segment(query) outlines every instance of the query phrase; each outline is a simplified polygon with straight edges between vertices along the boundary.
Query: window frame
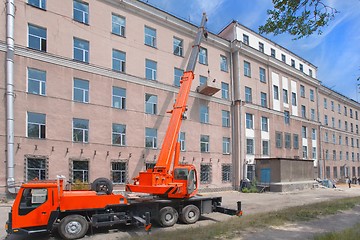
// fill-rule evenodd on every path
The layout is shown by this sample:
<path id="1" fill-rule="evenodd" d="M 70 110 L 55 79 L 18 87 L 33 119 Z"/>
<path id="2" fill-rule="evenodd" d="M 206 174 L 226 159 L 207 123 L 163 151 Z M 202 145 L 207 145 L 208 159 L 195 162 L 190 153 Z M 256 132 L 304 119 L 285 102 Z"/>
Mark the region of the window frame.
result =
<path id="1" fill-rule="evenodd" d="M 117 146 L 126 146 L 126 125 L 117 123 L 112 123 L 112 145 Z M 118 129 L 119 127 L 120 131 L 116 130 L 117 127 Z M 116 139 L 118 139 L 121 141 L 116 141 Z M 120 143 L 117 143 L 118 142 Z"/>
<path id="2" fill-rule="evenodd" d="M 152 48 L 157 48 L 157 32 L 155 28 L 150 27 L 146 25 L 144 27 L 144 44 L 147 46 L 154 47 Z"/>
<path id="3" fill-rule="evenodd" d="M 89 120 L 87 119 L 73 118 L 72 125 L 72 141 L 75 143 L 89 143 Z M 78 120 L 79 120 L 78 124 L 83 124 L 79 122 L 81 122 L 85 123 L 87 128 L 75 127 L 75 121 Z M 81 135 L 81 140 L 76 140 L 75 137 L 75 130 L 80 131 L 82 136 Z"/>
<path id="4" fill-rule="evenodd" d="M 114 34 L 118 36 L 125 37 L 126 31 L 126 18 L 120 15 L 113 13 L 112 14 L 112 29 L 111 33 Z M 115 20 L 117 21 L 114 21 Z"/>
<path id="5" fill-rule="evenodd" d="M 40 113 L 31 112 L 27 112 L 26 119 L 27 125 L 27 129 L 26 134 L 27 138 L 40 139 L 46 139 L 46 114 Z M 38 131 L 37 135 L 35 135 L 29 134 L 33 131 L 30 131 L 30 126 L 34 127 L 39 130 Z M 36 117 L 36 121 L 31 120 L 32 117 L 35 120 Z"/>
<path id="6" fill-rule="evenodd" d="M 35 50 L 41 51 L 43 52 L 47 52 L 47 29 L 43 27 L 29 23 L 28 24 L 28 35 L 27 39 L 28 43 L 28 48 Z M 38 32 L 42 33 L 40 34 L 42 35 L 37 35 Z M 34 39 L 34 41 L 30 40 L 33 39 Z"/>
<path id="7" fill-rule="evenodd" d="M 33 68 L 28 67 L 27 70 L 27 93 L 44 96 L 46 96 L 46 71 L 41 70 Z M 30 86 L 33 84 L 29 84 L 32 83 L 39 86 L 35 86 L 30 88 Z M 30 91 L 30 89 L 34 89 L 35 90 L 31 91 Z M 40 78 L 40 74 L 42 75 Z M 39 88 L 37 89 L 34 88 Z"/>
<path id="8" fill-rule="evenodd" d="M 73 40 L 73 58 L 76 62 L 77 61 L 85 63 L 89 63 L 89 62 L 90 42 L 86 40 L 74 37 Z M 78 51 L 82 55 L 81 59 L 76 57 L 76 51 Z M 82 43 L 84 46 L 84 48 L 79 47 Z"/>
<path id="9" fill-rule="evenodd" d="M 77 0 L 73 0 L 73 20 L 75 20 L 77 22 L 82 23 L 86 25 L 89 25 L 89 3 L 83 1 Z M 75 3 L 79 4 L 83 8 L 88 8 L 84 10 L 85 9 L 76 8 Z M 75 12 L 79 12 L 82 15 L 81 18 L 76 17 L 77 15 L 76 16 Z"/>

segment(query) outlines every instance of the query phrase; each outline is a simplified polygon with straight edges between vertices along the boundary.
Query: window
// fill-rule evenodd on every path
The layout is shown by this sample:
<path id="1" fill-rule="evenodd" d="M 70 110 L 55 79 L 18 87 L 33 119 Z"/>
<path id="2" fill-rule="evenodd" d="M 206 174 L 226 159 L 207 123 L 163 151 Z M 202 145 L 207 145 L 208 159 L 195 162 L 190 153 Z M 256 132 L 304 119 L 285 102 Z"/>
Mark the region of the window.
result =
<path id="1" fill-rule="evenodd" d="M 312 77 L 313 77 L 313 72 L 310 68 L 309 70 L 309 76 Z"/>
<path id="2" fill-rule="evenodd" d="M 183 56 L 183 40 L 175 37 L 173 37 L 173 54 L 179 56 Z"/>
<path id="3" fill-rule="evenodd" d="M 112 14 L 112 33 L 121 36 L 125 36 L 125 28 L 126 22 L 125 18 L 114 14 Z"/>
<path id="4" fill-rule="evenodd" d="M 359 112 L 355 111 L 355 119 L 358 120 L 358 113 Z"/>
<path id="5" fill-rule="evenodd" d="M 26 180 L 28 181 L 36 179 L 39 180 L 43 180 L 47 179 L 47 174 L 46 159 L 38 158 L 27 158 L 26 165 Z"/>
<path id="6" fill-rule="evenodd" d="M 331 101 L 331 110 L 334 111 L 335 105 L 334 106 L 334 101 Z"/>
<path id="7" fill-rule="evenodd" d="M 336 118 L 332 117 L 332 127 L 335 128 L 335 119 Z"/>
<path id="8" fill-rule="evenodd" d="M 243 35 L 243 40 L 244 44 L 249 45 L 249 36 L 244 34 Z"/>
<path id="9" fill-rule="evenodd" d="M 284 134 L 285 138 L 285 148 L 287 149 L 291 149 L 291 134 L 290 133 L 286 133 Z"/>
<path id="10" fill-rule="evenodd" d="M 74 43 L 74 60 L 80 61 L 82 62 L 89 63 L 89 43 L 88 41 L 76 38 L 73 39 Z"/>
<path id="11" fill-rule="evenodd" d="M 324 141 L 327 142 L 329 141 L 328 136 L 328 132 L 325 132 Z"/>
<path id="12" fill-rule="evenodd" d="M 230 127 L 230 112 L 225 110 L 222 110 L 222 126 L 225 127 Z"/>
<path id="13" fill-rule="evenodd" d="M 339 118 L 338 123 L 338 127 L 340 130 L 342 126 L 341 121 Z"/>
<path id="14" fill-rule="evenodd" d="M 223 71 L 227 72 L 228 70 L 228 65 L 227 58 L 225 56 L 221 55 L 220 56 L 220 69 Z"/>
<path id="15" fill-rule="evenodd" d="M 345 131 L 348 131 L 348 123 L 349 122 L 345 121 Z"/>
<path id="16" fill-rule="evenodd" d="M 350 123 L 350 131 L 353 132 L 353 123 Z"/>
<path id="17" fill-rule="evenodd" d="M 283 90 L 283 99 L 284 103 L 288 104 L 288 90 L 284 89 Z"/>
<path id="18" fill-rule="evenodd" d="M 73 161 L 72 164 L 72 178 L 73 182 L 80 182 L 85 183 L 89 182 L 89 162 L 87 161 Z"/>
<path id="19" fill-rule="evenodd" d="M 80 119 L 74 118 L 73 121 L 73 142 L 77 142 L 88 143 L 89 127 L 89 120 L 84 119 Z"/>
<path id="20" fill-rule="evenodd" d="M 295 60 L 293 59 L 291 59 L 291 65 L 294 69 L 295 67 Z"/>
<path id="21" fill-rule="evenodd" d="M 179 140 L 178 140 L 180 143 L 180 151 L 186 151 L 185 136 L 185 132 L 180 132 L 179 135 Z"/>
<path id="22" fill-rule="evenodd" d="M 311 120 L 314 121 L 315 121 L 315 109 L 311 109 Z"/>
<path id="23" fill-rule="evenodd" d="M 316 140 L 316 129 L 312 128 L 312 140 Z"/>
<path id="24" fill-rule="evenodd" d="M 222 167 L 222 182 L 231 182 L 231 165 L 229 164 L 223 164 Z"/>
<path id="25" fill-rule="evenodd" d="M 226 137 L 223 137 L 223 143 L 222 141 L 223 149 L 223 154 L 230 154 L 230 138 Z"/>
<path id="26" fill-rule="evenodd" d="M 125 184 L 127 179 L 126 177 L 127 175 L 127 163 L 125 162 L 112 162 L 111 165 L 111 170 L 112 180 L 114 184 Z"/>
<path id="27" fill-rule="evenodd" d="M 312 159 L 317 159 L 317 149 L 318 148 L 314 147 L 312 149 Z"/>
<path id="28" fill-rule="evenodd" d="M 299 135 L 297 134 L 293 134 L 293 147 L 294 149 L 298 149 L 299 147 Z"/>
<path id="29" fill-rule="evenodd" d="M 339 136 L 339 145 L 342 145 L 342 136 Z"/>
<path id="30" fill-rule="evenodd" d="M 308 151 L 307 146 L 303 146 L 303 158 L 306 159 L 307 159 L 308 153 Z"/>
<path id="31" fill-rule="evenodd" d="M 248 154 L 253 155 L 254 153 L 254 140 L 252 139 L 246 139 L 247 149 L 246 147 L 247 151 L 246 154 Z"/>
<path id="32" fill-rule="evenodd" d="M 157 80 L 157 62 L 150 60 L 146 59 L 145 61 L 145 65 L 146 79 L 149 80 L 155 80 L 153 81 Z"/>
<path id="33" fill-rule="evenodd" d="M 113 87 L 112 90 L 112 107 L 120 109 L 126 109 L 126 89 L 118 87 Z"/>
<path id="34" fill-rule="evenodd" d="M 127 53 L 117 50 L 113 49 L 112 52 L 112 69 L 116 71 L 123 72 L 125 72 L 126 54 Z"/>
<path id="35" fill-rule="evenodd" d="M 299 64 L 299 67 L 300 71 L 304 72 L 303 71 L 303 64 Z"/>
<path id="36" fill-rule="evenodd" d="M 144 41 L 145 45 L 147 45 L 152 47 L 156 47 L 156 29 L 155 29 L 145 26 L 144 29 L 144 34 L 145 36 Z"/>
<path id="37" fill-rule="evenodd" d="M 262 154 L 266 156 L 270 155 L 269 154 L 269 141 L 265 140 L 263 140 L 262 143 Z"/>
<path id="38" fill-rule="evenodd" d="M 307 138 L 307 128 L 308 127 L 302 126 L 302 138 Z"/>
<path id="39" fill-rule="evenodd" d="M 286 56 L 283 54 L 281 54 L 281 58 L 283 62 L 286 62 Z"/>
<path id="40" fill-rule="evenodd" d="M 46 93 L 46 72 L 44 71 L 39 70 L 31 68 L 28 68 L 28 93 L 30 93 L 40 95 L 45 95 Z"/>
<path id="41" fill-rule="evenodd" d="M 209 136 L 207 135 L 201 135 L 200 138 L 200 148 L 201 152 L 205 153 L 209 152 Z"/>
<path id="42" fill-rule="evenodd" d="M 271 48 L 271 57 L 275 58 L 276 57 L 276 53 L 275 49 Z"/>
<path id="43" fill-rule="evenodd" d="M 356 134 L 359 134 L 359 127 L 356 123 Z"/>
<path id="44" fill-rule="evenodd" d="M 354 110 L 350 109 L 349 108 L 350 118 L 353 118 L 353 111 Z"/>
<path id="45" fill-rule="evenodd" d="M 157 147 L 157 129 L 151 128 L 146 128 L 145 131 L 145 147 L 147 148 L 151 148 L 156 149 Z"/>
<path id="46" fill-rule="evenodd" d="M 349 158 L 349 152 L 346 152 L 346 159 L 348 162 Z"/>
<path id="47" fill-rule="evenodd" d="M 264 44 L 260 42 L 259 43 L 259 51 L 263 53 L 264 51 Z"/>
<path id="48" fill-rule="evenodd" d="M 89 101 L 89 81 L 85 80 L 77 79 L 75 77 L 74 81 L 73 98 L 73 100 L 79 102 L 88 103 Z"/>
<path id="49" fill-rule="evenodd" d="M 209 123 L 209 110 L 208 106 L 201 105 L 200 108 L 200 122 L 203 123 Z"/>
<path id="50" fill-rule="evenodd" d="M 301 110 L 302 118 L 306 118 L 306 107 L 303 105 L 301 105 Z"/>
<path id="51" fill-rule="evenodd" d="M 268 118 L 266 117 L 261 117 L 261 131 L 269 132 L 268 131 Z"/>
<path id="52" fill-rule="evenodd" d="M 278 86 L 274 85 L 273 84 L 274 99 L 279 100 L 279 91 Z"/>
<path id="53" fill-rule="evenodd" d="M 253 129 L 253 115 L 248 113 L 246 113 L 246 128 L 249 129 Z"/>
<path id="54" fill-rule="evenodd" d="M 27 115 L 27 137 L 32 138 L 45 139 L 46 137 L 46 115 L 44 114 L 28 112 Z"/>
<path id="55" fill-rule="evenodd" d="M 310 89 L 310 100 L 314 102 L 314 90 L 312 89 Z"/>
<path id="56" fill-rule="evenodd" d="M 327 100 L 328 99 L 324 98 L 324 108 L 327 109 Z"/>
<path id="57" fill-rule="evenodd" d="M 122 124 L 117 124 L 113 123 L 112 126 L 112 144 L 114 145 L 125 146 L 126 144 L 126 126 Z"/>
<path id="58" fill-rule="evenodd" d="M 44 28 L 36 26 L 29 24 L 28 27 L 28 46 L 29 48 L 41 51 L 46 52 L 47 48 L 47 30 Z"/>
<path id="59" fill-rule="evenodd" d="M 174 68 L 174 85 L 179 87 L 180 85 L 181 78 L 183 75 L 184 71 L 182 69 Z"/>
<path id="60" fill-rule="evenodd" d="M 341 114 L 341 106 L 342 105 L 338 104 L 338 113 Z"/>
<path id="61" fill-rule="evenodd" d="M 324 115 L 324 124 L 327 125 L 328 125 L 328 116 L 326 115 Z"/>
<path id="62" fill-rule="evenodd" d="M 205 48 L 200 47 L 199 54 L 199 63 L 202 64 L 207 65 L 208 63 L 207 49 Z"/>
<path id="63" fill-rule="evenodd" d="M 221 84 L 221 88 L 222 98 L 225 99 L 229 99 L 229 84 L 222 82 Z"/>
<path id="64" fill-rule="evenodd" d="M 252 77 L 251 76 L 251 70 L 250 63 L 246 61 L 244 61 L 244 76 Z"/>
<path id="65" fill-rule="evenodd" d="M 301 97 L 305 97 L 305 87 L 302 85 L 300 85 L 300 95 Z"/>
<path id="66" fill-rule="evenodd" d="M 281 132 L 277 132 L 275 133 L 276 147 L 278 148 L 282 148 L 282 134 Z"/>
<path id="67" fill-rule="evenodd" d="M 296 93 L 292 92 L 292 104 L 293 106 L 297 106 L 297 98 L 296 100 L 297 96 L 296 98 Z"/>
<path id="68" fill-rule="evenodd" d="M 347 116 L 347 108 L 348 107 L 344 106 L 344 115 Z"/>
<path id="69" fill-rule="evenodd" d="M 267 107 L 267 94 L 263 92 L 261 92 L 261 106 L 263 107 Z"/>
<path id="70" fill-rule="evenodd" d="M 211 170 L 212 172 L 211 165 L 209 164 L 201 164 L 200 167 L 200 181 L 202 184 L 206 184 L 211 182 Z"/>
<path id="71" fill-rule="evenodd" d="M 157 114 L 157 100 L 158 100 L 156 95 L 146 94 L 145 95 L 145 113 L 150 114 Z"/>
<path id="72" fill-rule="evenodd" d="M 203 76 L 200 75 L 199 78 L 199 84 L 200 86 L 206 84 L 208 79 L 207 77 Z"/>
<path id="73" fill-rule="evenodd" d="M 339 160 L 342 160 L 343 159 L 343 155 L 341 150 L 339 153 Z"/>
<path id="74" fill-rule="evenodd" d="M 89 7 L 88 3 L 82 2 L 83 1 L 74 0 L 73 3 L 73 16 L 74 20 L 79 22 L 82 23 L 88 24 Z"/>
<path id="75" fill-rule="evenodd" d="M 46 8 L 46 0 L 28 0 L 28 4 L 34 6 L 38 8 L 43 9 L 45 10 Z"/>
<path id="76" fill-rule="evenodd" d="M 264 82 L 265 84 L 266 80 L 266 74 L 265 69 L 260 67 L 259 70 L 260 82 Z"/>
<path id="77" fill-rule="evenodd" d="M 145 168 L 146 170 L 150 169 L 154 169 L 154 168 L 156 164 L 157 163 L 150 162 L 146 162 L 145 164 Z"/>
<path id="78" fill-rule="evenodd" d="M 284 114 L 284 123 L 286 124 L 290 124 L 290 115 L 289 111 L 286 111 L 285 109 Z"/>
<path id="79" fill-rule="evenodd" d="M 245 101 L 249 103 L 253 102 L 252 101 L 252 89 L 248 87 L 245 87 Z"/>

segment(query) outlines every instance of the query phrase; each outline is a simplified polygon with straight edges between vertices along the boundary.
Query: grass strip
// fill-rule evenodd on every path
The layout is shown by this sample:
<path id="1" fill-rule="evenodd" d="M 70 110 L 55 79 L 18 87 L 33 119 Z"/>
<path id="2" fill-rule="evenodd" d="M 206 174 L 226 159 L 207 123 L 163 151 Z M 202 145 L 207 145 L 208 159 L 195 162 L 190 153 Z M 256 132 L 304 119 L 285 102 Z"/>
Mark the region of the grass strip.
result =
<path id="1" fill-rule="evenodd" d="M 153 233 L 147 236 L 138 236 L 130 238 L 135 240 L 139 239 L 178 240 L 184 240 L 221 239 L 230 239 L 238 236 L 244 229 L 255 228 L 264 228 L 270 226 L 278 226 L 290 222 L 306 221 L 320 217 L 337 213 L 338 211 L 350 209 L 360 204 L 360 197 L 353 197 L 351 198 L 345 198 L 327 201 L 306 205 L 292 207 L 277 211 L 265 213 L 251 214 L 240 217 L 235 217 L 223 222 L 214 223 L 209 225 L 171 231 L 164 231 Z"/>
<path id="2" fill-rule="evenodd" d="M 315 236 L 314 239 L 315 240 L 358 240 L 360 237 L 360 223 L 358 224 L 357 224 L 352 227 L 339 232 L 332 232 L 319 235 Z"/>

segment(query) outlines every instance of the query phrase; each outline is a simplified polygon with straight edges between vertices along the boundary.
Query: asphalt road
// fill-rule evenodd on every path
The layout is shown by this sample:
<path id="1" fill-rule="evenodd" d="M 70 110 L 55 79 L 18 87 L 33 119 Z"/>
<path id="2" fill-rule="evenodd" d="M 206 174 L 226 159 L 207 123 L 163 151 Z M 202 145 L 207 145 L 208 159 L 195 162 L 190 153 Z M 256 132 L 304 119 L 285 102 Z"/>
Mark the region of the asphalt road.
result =
<path id="1" fill-rule="evenodd" d="M 236 209 L 236 202 L 241 201 L 244 214 L 252 214 L 262 212 L 268 212 L 281 209 L 292 206 L 296 206 L 333 199 L 356 196 L 360 196 L 360 186 L 354 186 L 350 189 L 343 185 L 335 189 L 327 189 L 319 188 L 299 191 L 280 193 L 243 193 L 232 191 L 204 194 L 202 195 L 218 196 L 222 196 L 223 200 L 222 206 Z M 121 239 L 127 237 L 146 234 L 143 229 L 129 226 L 119 226 L 118 228 L 112 229 L 103 229 L 87 235 L 84 239 L 94 240 L 113 239 Z M 210 213 L 212 214 L 204 215 L 199 221 L 193 225 L 177 224 L 174 226 L 166 229 L 154 226 L 152 230 L 153 232 L 160 231 L 170 231 L 174 229 L 185 229 L 190 227 L 206 225 L 231 218 L 230 216 L 218 213 Z M 6 233 L 4 227 L 7 218 L 7 214 L 10 209 L 10 204 L 0 204 L 0 238 L 1 240 L 5 239 Z M 35 236 L 31 239 L 42 240 L 50 240 L 61 239 L 58 235 L 54 234 L 54 236 L 42 235 Z M 15 238 L 7 238 L 11 240 Z M 21 240 L 17 238 L 16 240 Z"/>

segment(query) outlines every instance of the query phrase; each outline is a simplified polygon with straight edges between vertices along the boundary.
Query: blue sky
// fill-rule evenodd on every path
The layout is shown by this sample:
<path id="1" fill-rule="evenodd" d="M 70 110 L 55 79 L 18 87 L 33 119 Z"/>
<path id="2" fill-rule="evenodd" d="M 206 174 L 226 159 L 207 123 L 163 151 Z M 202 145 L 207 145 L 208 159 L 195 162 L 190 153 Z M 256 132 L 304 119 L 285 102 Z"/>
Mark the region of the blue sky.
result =
<path id="1" fill-rule="evenodd" d="M 360 101 L 360 94 L 357 89 L 357 85 L 360 81 L 355 80 L 360 76 L 360 0 L 323 0 L 329 5 L 335 7 L 339 12 L 336 17 L 323 31 L 322 35 L 315 34 L 309 37 L 298 40 L 291 40 L 294 38 L 286 34 L 276 36 L 270 35 L 263 35 L 274 41 L 312 63 L 318 67 L 318 79 L 326 86 L 346 96 L 355 100 Z M 272 0 L 148 0 L 149 3 L 176 16 L 187 20 L 198 25 L 201 19 L 202 12 L 206 12 L 209 20 L 206 27 L 212 32 L 217 33 L 233 20 L 235 20 L 257 32 L 258 27 L 265 23 L 267 17 L 266 10 L 272 7 Z"/>

